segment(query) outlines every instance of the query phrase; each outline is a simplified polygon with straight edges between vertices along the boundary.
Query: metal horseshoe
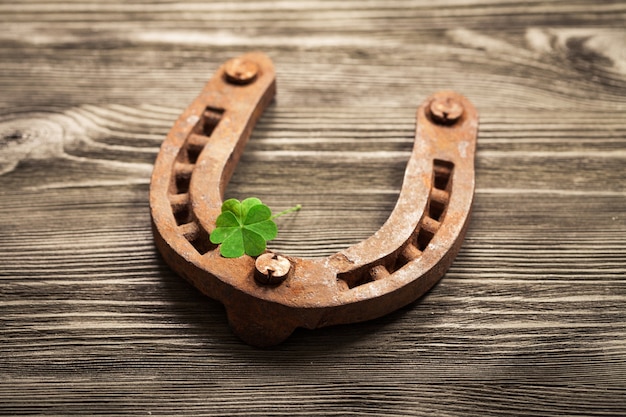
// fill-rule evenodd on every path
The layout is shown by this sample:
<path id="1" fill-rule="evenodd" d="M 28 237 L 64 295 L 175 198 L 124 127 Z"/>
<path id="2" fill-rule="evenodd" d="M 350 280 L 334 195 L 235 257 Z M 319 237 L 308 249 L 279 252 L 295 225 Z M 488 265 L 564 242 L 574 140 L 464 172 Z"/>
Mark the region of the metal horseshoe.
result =
<path id="1" fill-rule="evenodd" d="M 445 274 L 459 250 L 468 226 L 474 190 L 474 158 L 478 128 L 478 112 L 465 97 L 453 92 L 437 92 L 417 109 L 415 143 L 407 165 L 399 198 L 389 218 L 373 236 L 326 258 L 305 259 L 267 252 L 257 257 L 223 258 L 208 237 L 221 210 L 225 189 L 255 124 L 275 95 L 275 71 L 271 61 L 265 54 L 254 52 L 227 61 L 207 83 L 200 94 L 177 120 L 162 145 L 156 160 L 150 186 L 150 202 L 153 232 L 156 246 L 169 266 L 203 293 L 225 305 L 230 325 L 235 334 L 251 345 L 265 347 L 283 342 L 298 326 L 311 329 L 332 325 L 359 322 L 380 317 L 412 302 L 422 296 Z"/>

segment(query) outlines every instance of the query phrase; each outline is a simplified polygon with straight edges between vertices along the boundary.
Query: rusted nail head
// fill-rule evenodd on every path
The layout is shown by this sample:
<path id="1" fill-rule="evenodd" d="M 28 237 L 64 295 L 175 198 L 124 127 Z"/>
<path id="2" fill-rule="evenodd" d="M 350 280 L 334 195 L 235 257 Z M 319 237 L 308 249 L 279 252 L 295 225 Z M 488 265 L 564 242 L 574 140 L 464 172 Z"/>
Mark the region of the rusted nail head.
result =
<path id="1" fill-rule="evenodd" d="M 225 63 L 225 75 L 228 82 L 239 85 L 244 85 L 253 82 L 258 74 L 259 68 L 255 62 L 238 58 L 233 58 Z"/>
<path id="2" fill-rule="evenodd" d="M 441 98 L 435 98 L 430 102 L 429 109 L 432 120 L 436 123 L 444 125 L 451 125 L 460 119 L 464 111 L 462 104 L 453 98 L 449 97 L 443 97 Z"/>
<path id="3" fill-rule="evenodd" d="M 257 257 L 255 264 L 256 269 L 255 274 L 255 279 L 262 284 L 278 284 L 286 279 L 291 268 L 291 264 L 288 259 L 282 256 L 271 253 L 266 253 Z"/>

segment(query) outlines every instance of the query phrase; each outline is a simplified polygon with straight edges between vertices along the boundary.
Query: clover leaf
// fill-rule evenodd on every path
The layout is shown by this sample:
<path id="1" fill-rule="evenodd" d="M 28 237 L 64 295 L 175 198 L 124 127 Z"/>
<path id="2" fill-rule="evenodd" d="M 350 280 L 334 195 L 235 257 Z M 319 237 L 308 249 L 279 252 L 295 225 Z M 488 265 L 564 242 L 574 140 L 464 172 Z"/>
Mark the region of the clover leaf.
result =
<path id="1" fill-rule="evenodd" d="M 299 210 L 300 205 L 273 216 L 269 207 L 265 205 L 257 198 L 247 198 L 241 202 L 236 199 L 225 200 L 221 208 L 221 213 L 216 220 L 216 228 L 210 233 L 210 241 L 215 244 L 220 244 L 220 254 L 227 258 L 241 257 L 244 253 L 250 256 L 258 256 L 266 250 L 266 242 L 275 238 L 278 232 L 277 227 L 273 219 L 289 212 Z"/>

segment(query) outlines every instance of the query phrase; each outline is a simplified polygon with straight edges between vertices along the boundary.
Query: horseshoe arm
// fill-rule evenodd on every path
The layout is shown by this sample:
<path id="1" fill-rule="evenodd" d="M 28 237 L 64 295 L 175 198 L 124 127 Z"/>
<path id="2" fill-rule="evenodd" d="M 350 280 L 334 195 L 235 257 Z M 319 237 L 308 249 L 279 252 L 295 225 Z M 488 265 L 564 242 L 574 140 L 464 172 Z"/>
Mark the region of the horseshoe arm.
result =
<path id="1" fill-rule="evenodd" d="M 474 162 L 478 129 L 478 114 L 471 102 L 461 95 L 450 91 L 441 91 L 428 98 L 417 110 L 415 143 L 406 171 L 398 201 L 390 217 L 377 233 L 368 239 L 331 257 L 338 270 L 337 277 L 349 287 L 341 301 L 345 306 L 343 316 L 333 315 L 323 318 L 324 324 L 339 324 L 347 316 L 353 321 L 366 320 L 384 315 L 417 299 L 434 286 L 450 267 L 460 248 L 468 228 L 475 186 L 474 175 Z M 441 123 L 432 115 L 431 110 L 435 103 L 458 103 L 463 109 L 461 116 L 453 123 Z M 378 254 L 365 259 L 358 254 Z"/>

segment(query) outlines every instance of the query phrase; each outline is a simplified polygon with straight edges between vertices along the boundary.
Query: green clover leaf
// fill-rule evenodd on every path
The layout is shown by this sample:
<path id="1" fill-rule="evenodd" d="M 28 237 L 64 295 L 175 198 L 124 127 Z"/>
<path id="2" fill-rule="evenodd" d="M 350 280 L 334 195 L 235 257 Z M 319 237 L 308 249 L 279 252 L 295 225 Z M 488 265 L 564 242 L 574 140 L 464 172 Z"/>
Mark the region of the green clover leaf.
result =
<path id="1" fill-rule="evenodd" d="M 300 205 L 273 216 L 269 207 L 265 205 L 257 198 L 247 198 L 241 202 L 236 199 L 229 199 L 224 202 L 221 209 L 221 213 L 216 220 L 216 228 L 210 233 L 210 241 L 215 244 L 220 244 L 220 254 L 227 258 L 241 257 L 244 253 L 250 256 L 258 256 L 266 250 L 266 242 L 275 238 L 278 232 L 277 227 L 273 219 L 288 212 L 299 210 Z"/>

